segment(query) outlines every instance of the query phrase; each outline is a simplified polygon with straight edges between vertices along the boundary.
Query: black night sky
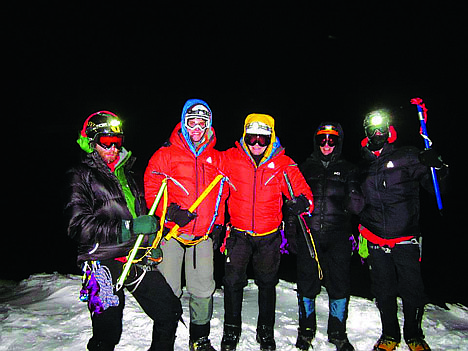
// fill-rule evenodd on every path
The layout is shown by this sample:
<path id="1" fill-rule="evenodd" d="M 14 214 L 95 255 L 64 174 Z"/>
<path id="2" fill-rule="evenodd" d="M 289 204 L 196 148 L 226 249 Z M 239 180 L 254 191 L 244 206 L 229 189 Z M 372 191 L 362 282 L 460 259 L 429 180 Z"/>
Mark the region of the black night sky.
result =
<path id="1" fill-rule="evenodd" d="M 67 2 L 58 6 L 43 2 L 3 9 L 8 24 L 3 45 L 4 119 L 8 142 L 4 144 L 5 161 L 2 169 L 9 181 L 3 185 L 7 210 L 3 218 L 2 268 L 0 279 L 22 279 L 39 272 L 80 273 L 75 266 L 75 250 L 63 227 L 61 195 L 64 172 L 79 160 L 80 150 L 75 142 L 78 131 L 89 114 L 102 109 L 114 111 L 125 121 L 126 145 L 138 159 L 134 169 L 141 174 L 154 151 L 166 140 L 179 120 L 183 104 L 189 98 L 201 98 L 211 105 L 219 150 L 225 150 L 241 137 L 244 118 L 249 112 L 270 113 L 276 119 L 276 131 L 289 156 L 301 164 L 312 150 L 311 134 L 322 120 L 335 120 L 342 124 L 345 132 L 344 157 L 356 163 L 359 159 L 359 142 L 363 138 L 362 121 L 365 113 L 376 107 L 386 107 L 392 110 L 400 144 L 410 144 L 423 148 L 416 108 L 408 102 L 412 98 L 421 96 L 429 109 L 428 133 L 451 170 L 451 193 L 444 197 L 445 215 L 439 217 L 433 196 L 423 193 L 421 219 L 424 238 L 423 270 L 428 292 L 438 301 L 467 301 L 460 289 L 467 265 L 464 257 L 468 242 L 463 217 L 467 192 L 460 172 L 465 150 L 462 145 L 465 134 L 463 103 L 465 93 L 467 32 L 462 8 L 441 1 L 407 2 L 403 5 L 353 2 L 317 1 L 309 5 L 279 2 L 274 5 L 242 5 L 232 2 L 209 6 L 171 2 L 149 6 L 94 2 L 88 5 Z M 363 267 L 354 268 L 356 280 L 367 273 Z M 292 258 L 287 258 L 281 272 L 288 271 Z"/>

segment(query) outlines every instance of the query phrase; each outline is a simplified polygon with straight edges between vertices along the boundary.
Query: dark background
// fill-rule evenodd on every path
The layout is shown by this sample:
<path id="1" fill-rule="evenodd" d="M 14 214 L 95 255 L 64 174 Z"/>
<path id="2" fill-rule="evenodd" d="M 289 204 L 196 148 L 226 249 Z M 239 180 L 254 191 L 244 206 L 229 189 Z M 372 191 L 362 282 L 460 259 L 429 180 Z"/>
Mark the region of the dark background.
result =
<path id="1" fill-rule="evenodd" d="M 423 148 L 416 108 L 409 100 L 421 96 L 429 109 L 428 133 L 451 170 L 451 192 L 444 197 L 444 217 L 439 216 L 433 196 L 423 193 L 421 222 L 424 235 L 423 272 L 428 291 L 435 302 L 468 302 L 461 286 L 466 275 L 466 230 L 464 217 L 467 193 L 461 169 L 465 156 L 464 100 L 467 56 L 465 46 L 467 35 L 463 7 L 440 1 L 394 3 L 317 1 L 312 4 L 288 2 L 264 5 L 224 3 L 215 6 L 175 4 L 130 5 L 99 2 L 66 4 L 43 2 L 3 8 L 6 25 L 3 46 L 3 106 L 4 158 L 2 170 L 6 175 L 3 189 L 6 211 L 3 218 L 1 278 L 18 280 L 40 272 L 80 273 L 75 266 L 75 249 L 63 228 L 61 194 L 64 172 L 79 160 L 80 152 L 75 140 L 87 115 L 99 110 L 112 110 L 125 121 L 126 145 L 138 158 L 135 168 L 141 175 L 154 151 L 166 140 L 179 120 L 183 104 L 189 98 L 203 98 L 211 107 L 220 151 L 229 148 L 241 137 L 244 118 L 251 112 L 269 113 L 275 118 L 277 134 L 290 157 L 300 164 L 312 151 L 311 134 L 322 120 L 338 120 L 345 129 L 344 157 L 356 163 L 359 159 L 359 144 L 363 136 L 362 122 L 364 114 L 377 106 L 392 109 L 400 144 L 410 144 Z M 355 257 L 353 264 L 353 292 L 368 297 L 367 268 Z M 294 280 L 294 256 L 283 259 L 281 274 L 283 279 Z M 217 257 L 217 278 L 222 275 L 221 259 Z"/>

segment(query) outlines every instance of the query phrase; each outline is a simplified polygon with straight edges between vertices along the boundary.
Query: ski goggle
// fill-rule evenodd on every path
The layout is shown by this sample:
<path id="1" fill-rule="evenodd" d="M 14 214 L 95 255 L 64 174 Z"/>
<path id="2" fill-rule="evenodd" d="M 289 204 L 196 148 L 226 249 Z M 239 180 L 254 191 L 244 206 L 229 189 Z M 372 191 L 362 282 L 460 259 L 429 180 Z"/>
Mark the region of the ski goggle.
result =
<path id="1" fill-rule="evenodd" d="M 206 130 L 210 126 L 210 122 L 208 118 L 198 116 L 196 117 L 191 117 L 185 118 L 185 126 L 187 129 L 192 131 L 198 128 L 198 129 L 202 131 Z"/>
<path id="2" fill-rule="evenodd" d="M 245 143 L 250 146 L 253 146 L 258 143 L 259 146 L 264 147 L 270 144 L 271 138 L 271 136 L 267 135 L 262 135 L 246 134 L 244 138 Z"/>
<path id="3" fill-rule="evenodd" d="M 333 147 L 339 142 L 339 137 L 334 135 L 322 134 L 318 135 L 316 135 L 315 139 L 317 144 L 322 147 L 324 147 L 328 142 L 328 146 Z"/>
<path id="4" fill-rule="evenodd" d="M 381 135 L 384 135 L 388 133 L 389 132 L 389 128 L 388 125 L 383 125 L 377 126 L 371 125 L 365 128 L 366 137 L 371 138 L 376 135 L 377 131 L 379 131 Z"/>
<path id="5" fill-rule="evenodd" d="M 122 135 L 98 135 L 96 138 L 96 143 L 105 149 L 109 149 L 113 146 L 118 149 L 122 148 L 124 136 Z"/>

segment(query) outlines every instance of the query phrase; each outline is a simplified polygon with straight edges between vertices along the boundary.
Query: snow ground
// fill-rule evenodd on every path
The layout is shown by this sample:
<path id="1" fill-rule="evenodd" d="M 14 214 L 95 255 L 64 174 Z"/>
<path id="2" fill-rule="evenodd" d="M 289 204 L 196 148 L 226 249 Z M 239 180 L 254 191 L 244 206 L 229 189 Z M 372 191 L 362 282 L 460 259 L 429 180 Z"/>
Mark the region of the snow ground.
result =
<path id="1" fill-rule="evenodd" d="M 84 350 L 87 342 L 91 335 L 91 324 L 86 304 L 79 301 L 79 292 L 81 285 L 81 277 L 56 274 L 37 274 L 19 283 L 0 281 L 0 350 Z M 427 305 L 423 323 L 426 339 L 432 350 L 468 350 L 468 308 L 461 305 L 448 305 L 449 311 L 434 305 Z M 377 309 L 371 300 L 352 296 L 349 304 L 348 335 L 356 350 L 370 350 L 380 334 L 380 321 Z M 297 305 L 295 284 L 280 280 L 277 290 L 277 303 L 275 336 L 278 350 L 297 350 L 294 346 L 297 334 Z M 150 344 L 152 323 L 129 293 L 127 297 L 124 313 L 124 329 L 121 341 L 115 350 L 146 350 Z M 251 280 L 244 293 L 243 330 L 238 350 L 260 350 L 255 338 L 257 307 L 257 288 Z M 327 342 L 326 330 L 328 314 L 328 300 L 326 292 L 322 291 L 317 300 L 317 314 L 318 330 L 313 350 L 335 350 L 335 347 Z M 223 327 L 223 290 L 216 290 L 214 297 L 214 314 L 211 324 L 211 340 L 215 348 L 219 349 Z M 175 350 L 188 350 L 188 329 L 179 323 Z M 182 296 L 184 312 L 184 320 L 188 322 L 188 296 Z M 406 346 L 403 342 L 398 350 L 407 350 Z M 400 321 L 402 326 L 402 316 L 400 303 Z"/>

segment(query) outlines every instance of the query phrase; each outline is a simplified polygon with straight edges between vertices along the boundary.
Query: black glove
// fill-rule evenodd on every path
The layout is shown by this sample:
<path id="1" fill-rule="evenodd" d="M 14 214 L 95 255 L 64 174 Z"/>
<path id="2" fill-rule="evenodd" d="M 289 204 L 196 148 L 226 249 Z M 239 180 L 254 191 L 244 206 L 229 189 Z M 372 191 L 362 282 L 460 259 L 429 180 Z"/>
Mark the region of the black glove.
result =
<path id="1" fill-rule="evenodd" d="M 356 190 L 352 190 L 344 200 L 343 202 L 343 206 L 344 210 L 353 214 L 358 215 L 363 209 L 365 205 L 365 199 L 363 195 L 359 192 Z"/>
<path id="2" fill-rule="evenodd" d="M 221 245 L 222 241 L 222 234 L 223 226 L 221 225 L 215 225 L 210 235 L 212 239 L 213 243 L 213 248 L 215 252 Z"/>
<path id="3" fill-rule="evenodd" d="M 307 211 L 310 205 L 310 204 L 309 200 L 304 196 L 306 195 L 301 194 L 300 196 L 294 197 L 290 200 L 287 201 L 286 204 L 290 212 L 296 216 L 301 214 Z"/>
<path id="4" fill-rule="evenodd" d="M 175 203 L 171 203 L 168 207 L 167 211 L 166 218 L 167 221 L 171 221 L 175 223 L 180 227 L 184 227 L 185 226 L 197 216 L 198 215 L 187 210 L 181 209 L 179 205 Z"/>
<path id="5" fill-rule="evenodd" d="M 441 155 L 434 149 L 426 149 L 428 150 L 421 151 L 419 154 L 419 159 L 422 164 L 428 167 L 433 167 L 437 169 L 441 168 L 444 164 Z"/>

